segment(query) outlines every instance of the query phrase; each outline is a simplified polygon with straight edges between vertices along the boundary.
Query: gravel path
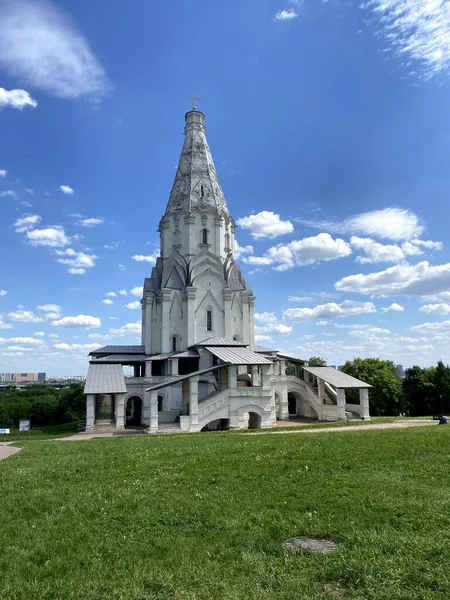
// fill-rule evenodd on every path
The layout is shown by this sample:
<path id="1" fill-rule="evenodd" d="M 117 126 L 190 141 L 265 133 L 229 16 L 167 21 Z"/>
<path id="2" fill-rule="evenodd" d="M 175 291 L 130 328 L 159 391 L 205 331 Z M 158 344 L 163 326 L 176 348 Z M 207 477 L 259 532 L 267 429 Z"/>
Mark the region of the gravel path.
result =
<path id="1" fill-rule="evenodd" d="M 311 428 L 311 429 L 284 431 L 266 431 L 251 433 L 247 435 L 272 435 L 295 434 L 329 433 L 334 432 L 341 432 L 369 430 L 400 429 L 423 426 L 438 425 L 439 421 L 425 420 L 415 420 L 413 421 L 405 421 L 393 423 L 383 423 L 368 425 L 333 427 L 329 427 L 318 429 Z"/>

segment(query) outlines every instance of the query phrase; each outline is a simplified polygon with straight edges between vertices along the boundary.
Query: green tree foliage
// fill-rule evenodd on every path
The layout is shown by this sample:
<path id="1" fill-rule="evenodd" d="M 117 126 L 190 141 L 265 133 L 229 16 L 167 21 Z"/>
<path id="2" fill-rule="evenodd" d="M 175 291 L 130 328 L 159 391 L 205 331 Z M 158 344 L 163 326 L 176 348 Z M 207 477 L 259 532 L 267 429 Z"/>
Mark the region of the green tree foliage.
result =
<path id="1" fill-rule="evenodd" d="M 327 362 L 324 358 L 316 356 L 312 356 L 314 357 L 310 357 L 308 361 L 309 362 L 309 366 L 327 366 Z"/>
<path id="2" fill-rule="evenodd" d="M 356 358 L 352 361 L 347 361 L 342 369 L 343 372 L 359 379 L 373 386 L 369 393 L 371 415 L 376 416 L 381 416 L 398 415 L 404 408 L 403 402 L 402 385 L 401 381 L 397 374 L 395 364 L 391 361 L 378 359 L 378 358 Z"/>
<path id="3" fill-rule="evenodd" d="M 58 389 L 48 385 L 36 386 L 28 386 L 24 389 L 8 389 L 0 390 L 0 427 L 17 427 L 20 419 L 30 419 L 32 427 L 37 426 L 55 425 L 84 420 L 85 416 L 85 402 L 82 385 L 75 384 L 66 389 Z"/>
<path id="4" fill-rule="evenodd" d="M 414 366 L 406 370 L 403 382 L 403 387 L 406 409 L 411 416 L 421 416 L 435 414 L 438 410 L 436 403 L 436 389 L 435 385 L 436 377 L 436 367 L 422 368 L 418 366 Z"/>

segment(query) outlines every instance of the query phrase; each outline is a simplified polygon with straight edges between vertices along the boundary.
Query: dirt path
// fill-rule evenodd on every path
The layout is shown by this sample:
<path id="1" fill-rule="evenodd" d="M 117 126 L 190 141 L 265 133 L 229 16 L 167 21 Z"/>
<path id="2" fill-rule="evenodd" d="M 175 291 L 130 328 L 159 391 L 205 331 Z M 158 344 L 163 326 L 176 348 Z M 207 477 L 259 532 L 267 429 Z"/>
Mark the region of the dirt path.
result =
<path id="1" fill-rule="evenodd" d="M 266 431 L 251 433 L 247 435 L 272 435 L 295 434 L 329 433 L 333 432 L 352 431 L 359 431 L 393 429 L 402 429 L 412 427 L 428 426 L 433 425 L 439 425 L 438 421 L 424 420 L 416 420 L 414 421 L 404 421 L 393 423 L 383 423 L 368 425 L 347 426 L 337 427 L 329 427 L 318 429 L 313 428 L 309 429 L 286 431 L 288 430 L 278 431 Z"/>
<path id="2" fill-rule="evenodd" d="M 22 449 L 19 447 L 14 447 L 4 444 L 0 444 L 0 460 L 2 460 L 20 451 Z"/>

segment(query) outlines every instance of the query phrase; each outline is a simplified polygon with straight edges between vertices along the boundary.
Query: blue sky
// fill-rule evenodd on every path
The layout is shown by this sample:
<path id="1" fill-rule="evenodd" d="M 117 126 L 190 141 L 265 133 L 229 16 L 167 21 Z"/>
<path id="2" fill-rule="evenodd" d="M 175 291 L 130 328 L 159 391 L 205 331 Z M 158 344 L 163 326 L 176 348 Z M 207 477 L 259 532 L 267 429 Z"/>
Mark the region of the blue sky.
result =
<path id="1" fill-rule="evenodd" d="M 239 226 L 236 234 L 241 250 L 240 263 L 257 297 L 258 341 L 305 358 L 319 354 L 335 365 L 355 356 L 381 356 L 405 365 L 430 364 L 441 358 L 450 362 L 449 160 L 450 140 L 449 115 L 450 3 L 437 0 L 374 0 L 366 2 L 263 0 L 175 0 L 169 6 L 143 0 L 106 2 L 0 0 L 0 204 L 1 208 L 0 331 L 0 371 L 43 371 L 55 375 L 86 373 L 88 351 L 106 343 L 135 343 L 139 340 L 140 290 L 144 277 L 149 276 L 158 245 L 157 225 L 168 199 L 182 143 L 184 113 L 191 107 L 187 96 L 196 90 L 207 118 L 208 138 L 230 209 Z"/>

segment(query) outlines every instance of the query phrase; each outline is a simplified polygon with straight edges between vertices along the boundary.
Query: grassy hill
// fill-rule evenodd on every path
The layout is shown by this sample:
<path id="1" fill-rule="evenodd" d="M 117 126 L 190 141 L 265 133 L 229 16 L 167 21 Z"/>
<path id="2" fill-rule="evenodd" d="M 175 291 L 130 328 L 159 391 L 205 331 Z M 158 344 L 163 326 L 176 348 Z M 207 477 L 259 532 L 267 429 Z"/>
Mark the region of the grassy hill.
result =
<path id="1" fill-rule="evenodd" d="M 450 597 L 450 429 L 444 426 L 413 429 L 301 435 L 249 436 L 229 434 L 209 434 L 105 439 L 80 442 L 27 442 L 21 453 L 0 463 L 0 600 L 148 600 L 152 599 L 197 600 L 356 598 L 361 599 L 433 599 Z M 338 552 L 323 554 L 283 550 L 280 542 L 296 535 L 311 535 L 337 540 L 341 545 Z"/>

